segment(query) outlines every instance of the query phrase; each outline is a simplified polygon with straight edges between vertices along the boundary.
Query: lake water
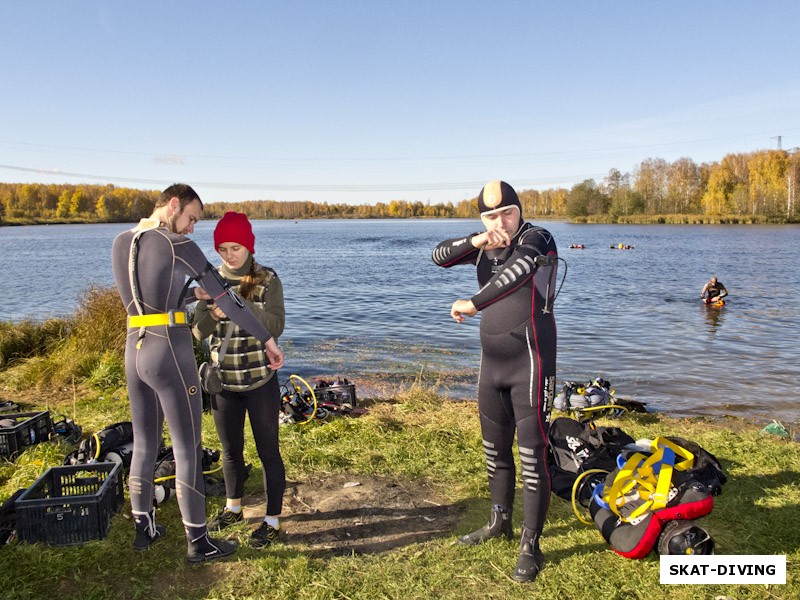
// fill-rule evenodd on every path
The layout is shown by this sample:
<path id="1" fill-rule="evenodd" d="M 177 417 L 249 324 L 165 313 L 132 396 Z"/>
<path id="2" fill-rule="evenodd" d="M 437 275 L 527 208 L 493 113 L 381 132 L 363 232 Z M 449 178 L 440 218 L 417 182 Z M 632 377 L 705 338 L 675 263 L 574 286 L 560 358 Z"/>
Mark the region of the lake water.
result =
<path id="1" fill-rule="evenodd" d="M 800 423 L 800 403 L 796 400 L 800 374 L 800 226 L 669 226 L 581 225 L 553 222 L 547 223 L 568 266 L 565 283 L 555 306 L 559 337 L 558 380 L 582 380 L 600 376 L 610 380 L 618 396 L 647 402 L 649 409 L 681 415 L 739 415 L 765 424 L 776 418 L 787 425 Z M 328 220 L 324 221 L 255 221 L 256 257 L 278 271 L 286 292 L 287 326 L 280 342 L 286 352 L 285 376 L 293 372 L 305 377 L 340 375 L 357 380 L 411 381 L 416 377 L 437 382 L 450 398 L 474 399 L 480 349 L 477 318 L 460 325 L 449 319 L 449 306 L 455 298 L 472 296 L 477 287 L 474 267 L 437 268 L 429 257 L 437 242 L 478 230 L 477 220 Z M 130 224 L 0 227 L 0 320 L 16 321 L 71 314 L 89 285 L 113 285 L 109 257 L 112 238 Z M 711 275 L 717 275 L 731 293 L 728 305 L 716 311 L 700 303 L 699 291 Z M 213 222 L 200 222 L 193 237 L 215 264 L 218 260 L 212 244 Z M 631 251 L 608 248 L 619 243 L 635 245 Z M 586 245 L 584 250 L 567 248 L 573 243 Z"/>

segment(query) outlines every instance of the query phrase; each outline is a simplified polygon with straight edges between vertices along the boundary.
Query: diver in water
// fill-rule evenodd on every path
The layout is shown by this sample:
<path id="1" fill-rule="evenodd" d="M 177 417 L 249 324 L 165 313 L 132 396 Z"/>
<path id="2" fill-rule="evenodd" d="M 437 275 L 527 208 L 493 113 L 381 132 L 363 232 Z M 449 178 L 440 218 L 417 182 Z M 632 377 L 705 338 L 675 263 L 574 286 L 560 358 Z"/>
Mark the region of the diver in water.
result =
<path id="1" fill-rule="evenodd" d="M 133 548 L 144 551 L 165 532 L 163 526 L 155 525 L 154 494 L 154 466 L 161 441 L 164 419 L 168 424 L 176 462 L 176 492 L 188 543 L 187 558 L 190 563 L 206 562 L 232 554 L 237 547 L 230 542 L 209 537 L 207 531 L 201 436 L 202 398 L 190 327 L 185 309 L 188 281 L 196 280 L 202 288 L 194 288 L 187 301 L 193 302 L 206 292 L 232 321 L 258 340 L 264 346 L 271 369 L 276 370 L 283 365 L 283 353 L 270 333 L 236 295 L 231 292 L 196 244 L 184 235 L 192 232 L 202 213 L 202 202 L 194 190 L 186 184 L 176 184 L 163 191 L 150 218 L 141 220 L 136 227 L 117 235 L 112 245 L 112 267 L 117 288 L 128 315 L 128 329 L 125 353 L 125 365 L 134 437 L 134 445 L 129 478 L 130 497 L 136 532 Z"/>
<path id="2" fill-rule="evenodd" d="M 712 304 L 717 302 L 726 297 L 728 293 L 724 285 L 718 281 L 717 277 L 712 277 L 709 282 L 706 283 L 703 288 L 700 296 L 706 304 Z"/>
<path id="3" fill-rule="evenodd" d="M 523 519 L 519 557 L 512 578 L 520 582 L 532 581 L 543 567 L 544 559 L 539 544 L 550 499 L 550 478 L 546 462 L 547 436 L 555 387 L 556 353 L 556 327 L 553 311 L 557 265 L 557 245 L 548 231 L 523 221 L 519 197 L 510 185 L 501 181 L 492 181 L 484 186 L 478 198 L 481 220 L 487 231 L 441 242 L 433 251 L 432 260 L 442 268 L 460 264 L 476 264 L 480 290 L 470 299 L 458 299 L 451 306 L 451 317 L 458 322 L 482 312 L 480 331 L 482 350 L 478 389 L 478 404 L 492 507 L 489 523 L 481 529 L 461 537 L 459 543 L 472 546 L 500 536 L 512 538 L 513 530 L 511 516 L 515 493 L 516 471 L 512 452 L 515 430 L 517 434 L 523 482 Z"/>

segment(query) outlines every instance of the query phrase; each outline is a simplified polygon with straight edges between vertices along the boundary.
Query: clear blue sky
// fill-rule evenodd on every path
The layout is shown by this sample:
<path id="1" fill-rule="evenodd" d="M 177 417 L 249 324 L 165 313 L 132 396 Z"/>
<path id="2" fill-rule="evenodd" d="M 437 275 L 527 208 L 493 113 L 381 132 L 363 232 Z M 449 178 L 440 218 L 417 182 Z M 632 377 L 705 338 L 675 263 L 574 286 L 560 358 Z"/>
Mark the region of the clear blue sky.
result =
<path id="1" fill-rule="evenodd" d="M 158 190 L 175 181 L 192 183 L 205 201 L 263 199 L 367 203 L 400 199 L 437 202 L 474 197 L 484 182 L 500 177 L 520 189 L 568 186 L 590 177 L 600 181 L 612 167 L 629 173 L 645 158 L 720 160 L 725 154 L 771 148 L 800 146 L 800 2 L 708 1 L 641 2 L 394 2 L 379 1 L 259 2 L 33 1 L 0 4 L 0 110 L 0 182 L 103 183 Z"/>

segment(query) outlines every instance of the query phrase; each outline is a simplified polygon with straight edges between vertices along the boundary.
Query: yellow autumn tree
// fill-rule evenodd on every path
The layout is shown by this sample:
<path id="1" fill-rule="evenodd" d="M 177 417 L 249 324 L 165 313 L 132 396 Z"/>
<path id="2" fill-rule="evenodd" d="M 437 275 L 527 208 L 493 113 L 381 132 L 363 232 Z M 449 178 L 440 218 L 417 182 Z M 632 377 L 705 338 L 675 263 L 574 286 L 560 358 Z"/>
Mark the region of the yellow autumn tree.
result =
<path id="1" fill-rule="evenodd" d="M 750 214 L 776 215 L 783 213 L 783 204 L 787 196 L 787 182 L 786 175 L 788 156 L 786 152 L 781 150 L 772 150 L 753 153 L 748 163 L 749 177 L 749 184 Z"/>

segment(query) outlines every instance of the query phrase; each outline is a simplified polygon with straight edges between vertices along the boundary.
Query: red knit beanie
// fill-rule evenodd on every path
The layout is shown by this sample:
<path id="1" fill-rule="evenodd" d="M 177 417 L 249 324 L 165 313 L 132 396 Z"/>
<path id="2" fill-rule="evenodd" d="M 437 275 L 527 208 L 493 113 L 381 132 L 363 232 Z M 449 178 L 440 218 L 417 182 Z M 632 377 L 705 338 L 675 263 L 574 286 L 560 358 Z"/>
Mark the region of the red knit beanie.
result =
<path id="1" fill-rule="evenodd" d="M 247 217 L 244 213 L 230 211 L 225 213 L 222 219 L 218 222 L 214 231 L 214 246 L 217 251 L 221 244 L 233 242 L 241 245 L 248 249 L 251 254 L 254 254 L 255 237 L 252 230 L 252 227 Z"/>

